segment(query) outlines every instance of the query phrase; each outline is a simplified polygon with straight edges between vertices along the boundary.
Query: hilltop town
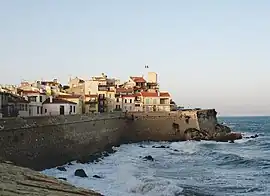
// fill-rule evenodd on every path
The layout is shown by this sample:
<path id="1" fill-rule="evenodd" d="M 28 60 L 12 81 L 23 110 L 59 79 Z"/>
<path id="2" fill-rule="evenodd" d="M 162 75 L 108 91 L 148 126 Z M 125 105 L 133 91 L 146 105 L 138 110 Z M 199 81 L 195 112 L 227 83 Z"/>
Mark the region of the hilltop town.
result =
<path id="1" fill-rule="evenodd" d="M 161 92 L 159 86 L 157 79 L 157 73 L 153 72 L 148 72 L 147 78 L 140 76 L 130 76 L 128 80 L 122 83 L 118 79 L 110 78 L 103 73 L 99 76 L 94 76 L 86 80 L 77 77 L 69 79 L 68 85 L 63 85 L 55 79 L 51 81 L 40 81 L 30 82 L 24 81 L 19 85 L 0 85 L 0 117 L 22 117 L 35 116 L 58 115 L 86 114 L 93 113 L 99 113 L 121 111 L 125 112 L 134 111 L 142 112 L 159 111 L 168 111 L 175 110 L 176 107 L 169 92 Z"/>

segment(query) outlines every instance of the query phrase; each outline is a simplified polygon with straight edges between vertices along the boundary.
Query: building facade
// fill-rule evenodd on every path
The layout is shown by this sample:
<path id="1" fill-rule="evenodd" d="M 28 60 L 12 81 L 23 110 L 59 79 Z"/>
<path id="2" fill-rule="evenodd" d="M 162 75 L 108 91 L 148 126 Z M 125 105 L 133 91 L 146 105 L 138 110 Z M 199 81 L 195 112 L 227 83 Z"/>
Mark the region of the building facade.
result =
<path id="1" fill-rule="evenodd" d="M 48 115 L 69 115 L 76 114 L 77 112 L 77 103 L 65 100 L 64 99 L 54 98 L 51 95 L 50 97 L 46 99 L 43 103 L 43 113 L 45 116 Z"/>

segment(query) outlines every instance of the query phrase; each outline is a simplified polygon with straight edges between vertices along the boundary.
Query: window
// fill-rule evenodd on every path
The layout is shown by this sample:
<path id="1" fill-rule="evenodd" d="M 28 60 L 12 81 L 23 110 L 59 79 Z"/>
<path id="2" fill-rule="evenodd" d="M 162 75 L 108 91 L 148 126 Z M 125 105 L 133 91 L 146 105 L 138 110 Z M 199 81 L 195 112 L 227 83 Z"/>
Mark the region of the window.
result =
<path id="1" fill-rule="evenodd" d="M 109 94 L 109 98 L 111 98 L 111 94 Z"/>
<path id="2" fill-rule="evenodd" d="M 46 108 L 44 112 L 47 113 L 47 109 Z"/>
<path id="3" fill-rule="evenodd" d="M 72 113 L 72 106 L 70 104 L 70 108 L 69 113 Z"/>
<path id="4" fill-rule="evenodd" d="M 39 114 L 39 106 L 37 106 L 37 114 Z"/>
<path id="5" fill-rule="evenodd" d="M 146 100 L 146 104 L 149 104 L 150 102 L 148 98 L 146 98 L 145 102 Z"/>
<path id="6" fill-rule="evenodd" d="M 75 106 L 73 106 L 73 111 L 75 114 Z"/>
<path id="7" fill-rule="evenodd" d="M 39 96 L 39 100 L 42 104 L 42 96 Z"/>
<path id="8" fill-rule="evenodd" d="M 155 99 L 153 99 L 153 104 L 157 104 L 157 100 Z"/>
<path id="9" fill-rule="evenodd" d="M 28 111 L 28 105 L 26 103 L 25 107 L 25 111 Z"/>
<path id="10" fill-rule="evenodd" d="M 125 99 L 125 103 L 127 103 L 127 99 Z"/>
<path id="11" fill-rule="evenodd" d="M 130 99 L 130 103 L 132 103 L 132 99 Z"/>
<path id="12" fill-rule="evenodd" d="M 41 108 L 40 113 L 43 114 L 43 107 L 41 105 Z"/>
<path id="13" fill-rule="evenodd" d="M 117 98 L 116 100 L 117 104 L 119 102 L 119 98 Z"/>

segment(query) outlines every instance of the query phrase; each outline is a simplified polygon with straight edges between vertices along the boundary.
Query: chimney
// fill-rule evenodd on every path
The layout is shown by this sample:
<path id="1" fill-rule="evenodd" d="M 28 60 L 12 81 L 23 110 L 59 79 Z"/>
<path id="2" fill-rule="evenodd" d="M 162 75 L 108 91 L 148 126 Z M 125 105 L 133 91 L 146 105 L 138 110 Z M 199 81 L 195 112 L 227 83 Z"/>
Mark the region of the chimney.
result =
<path id="1" fill-rule="evenodd" d="M 51 96 L 49 96 L 50 102 L 51 104 L 53 101 L 53 97 Z"/>
<path id="2" fill-rule="evenodd" d="M 158 93 L 158 97 L 160 97 L 160 91 L 156 92 Z"/>

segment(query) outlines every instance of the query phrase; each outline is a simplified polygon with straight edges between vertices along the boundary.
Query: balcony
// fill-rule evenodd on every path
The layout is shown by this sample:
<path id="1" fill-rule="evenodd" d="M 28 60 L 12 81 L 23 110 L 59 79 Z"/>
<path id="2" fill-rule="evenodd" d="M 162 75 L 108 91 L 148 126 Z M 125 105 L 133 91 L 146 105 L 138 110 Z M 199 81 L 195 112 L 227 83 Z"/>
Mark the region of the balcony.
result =
<path id="1" fill-rule="evenodd" d="M 108 91 L 109 89 L 110 88 L 106 85 L 98 85 L 98 91 Z"/>

